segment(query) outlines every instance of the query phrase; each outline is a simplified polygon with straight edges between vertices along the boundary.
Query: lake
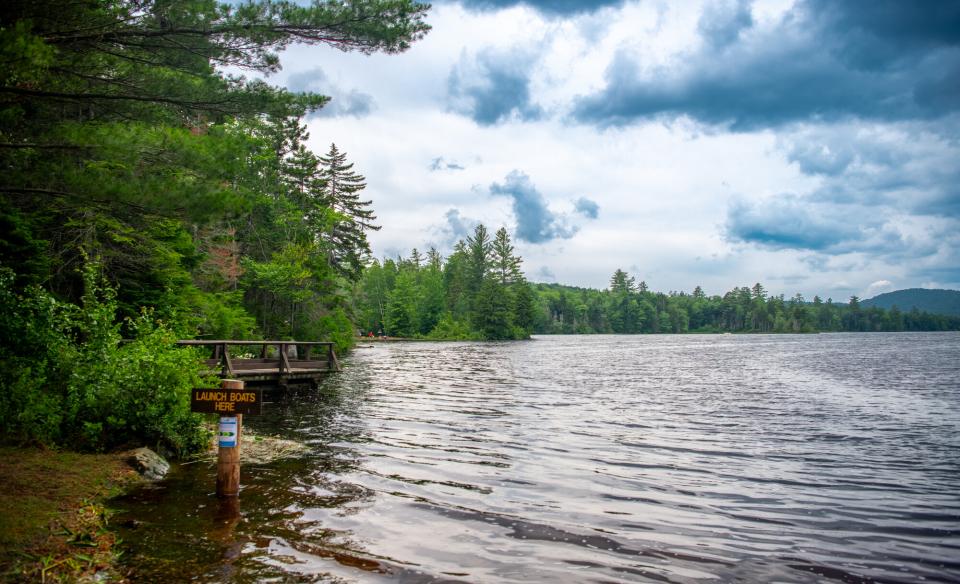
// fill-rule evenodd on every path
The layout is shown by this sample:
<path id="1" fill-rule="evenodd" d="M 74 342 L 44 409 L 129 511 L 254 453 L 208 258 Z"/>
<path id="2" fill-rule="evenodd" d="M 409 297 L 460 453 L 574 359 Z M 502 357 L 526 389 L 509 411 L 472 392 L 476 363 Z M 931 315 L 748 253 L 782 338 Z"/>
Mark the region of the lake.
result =
<path id="1" fill-rule="evenodd" d="M 319 389 L 277 396 L 261 416 L 244 420 L 254 431 L 307 442 L 309 454 L 243 469 L 240 521 L 227 519 L 214 496 L 214 465 L 203 463 L 181 466 L 165 481 L 115 501 L 117 524 L 134 518 L 143 523 L 121 529 L 134 581 L 288 582 L 960 582 L 960 332 L 797 335 L 556 336 L 504 343 L 380 343 L 356 349 Z"/>

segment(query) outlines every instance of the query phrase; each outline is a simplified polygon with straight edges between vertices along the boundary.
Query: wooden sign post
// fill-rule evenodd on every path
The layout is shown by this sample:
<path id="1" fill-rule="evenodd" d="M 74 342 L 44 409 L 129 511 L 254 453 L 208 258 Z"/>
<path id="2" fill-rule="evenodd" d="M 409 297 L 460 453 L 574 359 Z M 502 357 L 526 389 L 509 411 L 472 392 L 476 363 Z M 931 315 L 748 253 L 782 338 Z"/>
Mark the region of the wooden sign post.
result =
<path id="1" fill-rule="evenodd" d="M 240 484 L 240 464 L 242 425 L 242 414 L 262 414 L 262 389 L 245 389 L 243 380 L 223 379 L 219 390 L 213 389 L 193 389 L 191 399 L 191 409 L 195 412 L 217 413 L 221 415 L 218 426 L 218 455 L 216 489 L 217 497 L 228 498 L 238 497 Z"/>

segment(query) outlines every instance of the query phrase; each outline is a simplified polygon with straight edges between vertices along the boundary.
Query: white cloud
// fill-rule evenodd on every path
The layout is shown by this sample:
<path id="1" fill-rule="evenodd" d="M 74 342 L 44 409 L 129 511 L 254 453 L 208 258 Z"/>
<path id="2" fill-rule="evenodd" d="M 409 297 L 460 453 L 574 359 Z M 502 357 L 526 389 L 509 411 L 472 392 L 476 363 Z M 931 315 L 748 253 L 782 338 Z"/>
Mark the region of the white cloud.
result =
<path id="1" fill-rule="evenodd" d="M 682 116 L 667 123 L 653 120 L 607 131 L 569 123 L 565 118 L 575 96 L 595 93 L 607 84 L 603 73 L 618 54 L 627 54 L 646 73 L 682 60 L 700 47 L 701 4 L 635 2 L 569 18 L 544 15 L 525 7 L 471 13 L 452 3 L 435 6 L 429 19 L 435 30 L 405 54 L 367 56 L 298 47 L 283 54 L 284 71 L 275 83 L 320 67 L 331 85 L 361 92 L 377 104 L 365 116 L 311 119 L 311 145 L 321 153 L 334 141 L 368 179 L 368 193 L 384 228 L 370 235 L 376 254 L 448 244 L 451 208 L 463 219 L 516 228 L 511 198 L 491 196 L 488 188 L 517 168 L 527 176 L 552 212 L 574 216 L 573 202 L 585 197 L 600 209 L 596 219 L 584 220 L 571 238 L 535 245 L 515 241 L 531 278 L 605 288 L 614 269 L 630 267 L 655 290 L 691 290 L 699 284 L 712 294 L 760 281 L 772 292 L 844 299 L 884 280 L 905 288 L 931 282 L 948 287 L 960 286 L 957 191 L 941 190 L 956 169 L 957 126 L 916 122 L 805 122 L 733 134 L 703 127 Z M 449 110 L 449 75 L 466 54 L 470 64 L 477 55 L 509 56 L 519 49 L 529 80 L 530 102 L 542 107 L 544 115 L 521 120 L 516 116 L 485 126 Z M 746 209 L 765 210 L 783 193 L 795 193 L 798 213 L 850 236 L 855 244 L 830 248 L 765 247 L 725 238 L 731 201 L 740 201 Z M 768 0 L 752 4 L 753 29 L 768 30 L 778 25 L 792 4 L 787 0 Z"/>

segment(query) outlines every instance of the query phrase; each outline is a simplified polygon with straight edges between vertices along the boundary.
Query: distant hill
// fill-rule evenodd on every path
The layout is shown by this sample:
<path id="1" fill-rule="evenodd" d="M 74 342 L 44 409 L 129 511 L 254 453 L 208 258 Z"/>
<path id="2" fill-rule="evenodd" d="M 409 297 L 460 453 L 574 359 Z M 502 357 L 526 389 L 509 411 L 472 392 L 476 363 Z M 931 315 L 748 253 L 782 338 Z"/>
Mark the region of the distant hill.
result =
<path id="1" fill-rule="evenodd" d="M 960 316 L 960 291 L 939 289 L 926 289 L 912 288 L 882 294 L 870 299 L 861 301 L 861 307 L 876 307 L 888 309 L 895 305 L 902 311 L 908 312 L 914 307 L 921 311 L 937 314 Z"/>

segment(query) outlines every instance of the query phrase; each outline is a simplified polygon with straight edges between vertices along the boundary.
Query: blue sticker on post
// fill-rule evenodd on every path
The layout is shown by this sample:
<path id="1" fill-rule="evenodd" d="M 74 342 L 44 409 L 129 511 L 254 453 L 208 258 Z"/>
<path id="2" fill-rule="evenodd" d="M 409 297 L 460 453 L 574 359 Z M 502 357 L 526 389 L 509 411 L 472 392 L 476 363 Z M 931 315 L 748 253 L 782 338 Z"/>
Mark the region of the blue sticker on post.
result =
<path id="1" fill-rule="evenodd" d="M 237 417 L 221 417 L 219 420 L 219 447 L 237 447 L 237 432 L 238 428 Z"/>

